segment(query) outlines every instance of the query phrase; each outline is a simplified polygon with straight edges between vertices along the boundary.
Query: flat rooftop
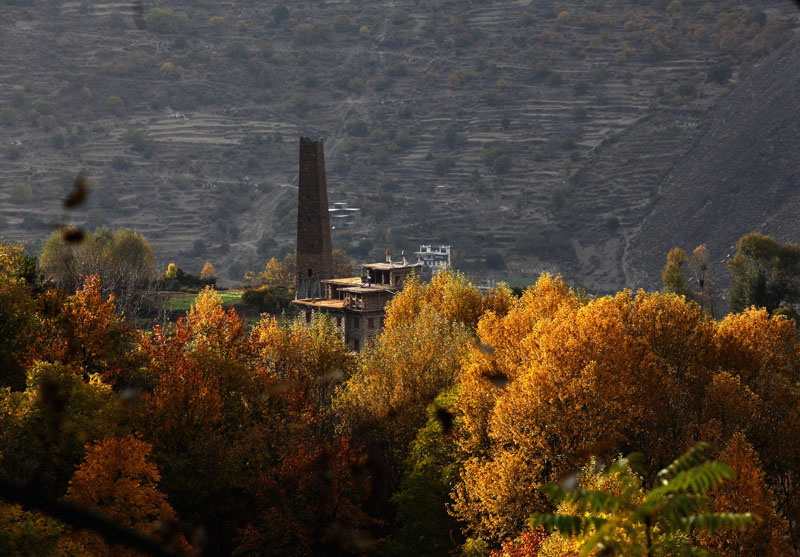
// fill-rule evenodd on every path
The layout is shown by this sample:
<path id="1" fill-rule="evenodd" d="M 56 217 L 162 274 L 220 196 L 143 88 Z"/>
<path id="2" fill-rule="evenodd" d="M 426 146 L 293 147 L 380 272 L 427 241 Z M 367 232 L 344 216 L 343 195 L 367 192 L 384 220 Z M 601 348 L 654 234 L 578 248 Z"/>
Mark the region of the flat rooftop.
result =
<path id="1" fill-rule="evenodd" d="M 403 269 L 411 269 L 419 265 L 415 263 L 413 264 L 408 263 L 404 264 L 391 262 L 393 263 L 376 263 L 366 264 L 362 265 L 362 269 L 363 268 L 374 270 L 382 270 L 380 271 Z"/>
<path id="2" fill-rule="evenodd" d="M 320 281 L 325 284 L 329 284 L 341 286 L 345 286 L 349 285 L 360 284 L 362 281 L 361 277 L 347 277 L 349 278 L 326 279 Z"/>
<path id="3" fill-rule="evenodd" d="M 374 284 L 370 286 L 355 286 L 342 288 L 339 290 L 343 292 L 354 293 L 374 293 L 379 292 L 394 291 L 399 290 L 399 287 L 392 286 L 379 284 Z"/>
<path id="4" fill-rule="evenodd" d="M 333 309 L 343 309 L 346 304 L 346 300 L 317 298 L 311 298 L 307 299 L 302 299 L 294 300 L 293 303 L 310 306 Z"/>

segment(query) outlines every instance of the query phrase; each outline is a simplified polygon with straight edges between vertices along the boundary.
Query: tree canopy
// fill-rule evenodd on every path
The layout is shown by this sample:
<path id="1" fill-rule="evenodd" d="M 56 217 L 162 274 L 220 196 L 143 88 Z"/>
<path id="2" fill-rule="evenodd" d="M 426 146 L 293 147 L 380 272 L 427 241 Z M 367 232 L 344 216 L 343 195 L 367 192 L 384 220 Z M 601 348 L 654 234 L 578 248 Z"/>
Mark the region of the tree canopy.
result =
<path id="1" fill-rule="evenodd" d="M 768 236 L 755 232 L 740 238 L 736 245 L 737 252 L 727 263 L 732 279 L 730 294 L 730 306 L 732 311 L 737 312 L 751 306 L 764 307 L 771 313 L 783 304 L 796 302 L 800 297 L 800 245 L 788 243 L 781 243 Z"/>

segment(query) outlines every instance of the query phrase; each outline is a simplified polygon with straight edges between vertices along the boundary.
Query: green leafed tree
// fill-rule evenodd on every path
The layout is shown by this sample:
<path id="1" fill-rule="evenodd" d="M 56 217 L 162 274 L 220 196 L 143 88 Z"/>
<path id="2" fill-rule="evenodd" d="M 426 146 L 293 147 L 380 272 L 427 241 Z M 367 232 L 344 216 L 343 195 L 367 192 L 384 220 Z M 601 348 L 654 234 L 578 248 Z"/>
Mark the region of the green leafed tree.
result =
<path id="1" fill-rule="evenodd" d="M 667 262 L 662 272 L 663 292 L 682 295 L 689 299 L 693 299 L 692 293 L 688 283 L 686 272 L 686 266 L 688 259 L 687 255 L 684 250 L 676 247 L 671 250 L 667 257 Z"/>
<path id="2" fill-rule="evenodd" d="M 93 274 L 99 275 L 104 294 L 113 293 L 118 307 L 129 315 L 133 315 L 141 308 L 146 296 L 153 287 L 157 275 L 154 255 L 146 239 L 140 233 L 126 229 L 120 229 L 113 232 L 103 228 L 86 235 L 82 242 L 76 245 L 66 243 L 58 231 L 54 232 L 43 245 L 39 258 L 39 266 L 45 278 L 52 281 L 56 286 L 70 290 L 75 289 L 81 276 Z"/>
<path id="3" fill-rule="evenodd" d="M 771 237 L 756 232 L 743 236 L 737 243 L 737 252 L 728 262 L 728 269 L 732 276 L 731 288 L 729 295 L 731 311 L 738 312 L 751 306 L 764 307 L 771 313 L 783 304 L 791 304 L 800 299 L 800 247 L 796 244 L 778 242 Z"/>
<path id="4" fill-rule="evenodd" d="M 452 412 L 457 395 L 457 387 L 451 387 L 440 394 L 428 407 L 426 412 L 428 419 L 426 425 L 418 431 L 416 439 L 411 443 L 409 456 L 405 463 L 404 476 L 399 490 L 391 497 L 397 511 L 395 522 L 397 531 L 381 549 L 387 555 L 449 556 L 464 541 L 460 533 L 458 522 L 446 512 L 450 491 L 457 480 L 460 462 L 456 445 L 449 432 L 448 414 Z"/>

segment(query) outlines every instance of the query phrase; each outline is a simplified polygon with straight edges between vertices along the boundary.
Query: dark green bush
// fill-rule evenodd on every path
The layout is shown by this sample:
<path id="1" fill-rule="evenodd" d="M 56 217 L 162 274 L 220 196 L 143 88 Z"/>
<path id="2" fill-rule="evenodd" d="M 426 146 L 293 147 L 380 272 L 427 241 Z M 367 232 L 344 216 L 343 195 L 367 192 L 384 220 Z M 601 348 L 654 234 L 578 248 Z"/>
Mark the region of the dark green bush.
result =
<path id="1" fill-rule="evenodd" d="M 145 21 L 149 30 L 164 34 L 184 32 L 188 27 L 188 19 L 186 15 L 182 14 L 178 14 L 167 8 L 156 7 L 149 10 L 145 16 Z"/>
<path id="2" fill-rule="evenodd" d="M 439 176 L 443 176 L 452 168 L 454 164 L 453 160 L 447 157 L 440 156 L 435 159 L 434 166 L 434 170 L 435 174 Z"/>
<path id="3" fill-rule="evenodd" d="M 496 146 L 490 147 L 484 149 L 482 155 L 484 162 L 495 172 L 499 174 L 503 174 L 509 171 L 512 165 L 511 152 L 511 145 L 505 141 Z"/>
<path id="4" fill-rule="evenodd" d="M 245 290 L 241 299 L 242 303 L 256 308 L 260 312 L 267 312 L 275 314 L 279 314 L 288 309 L 294 297 L 294 292 L 283 287 L 263 287 Z"/>

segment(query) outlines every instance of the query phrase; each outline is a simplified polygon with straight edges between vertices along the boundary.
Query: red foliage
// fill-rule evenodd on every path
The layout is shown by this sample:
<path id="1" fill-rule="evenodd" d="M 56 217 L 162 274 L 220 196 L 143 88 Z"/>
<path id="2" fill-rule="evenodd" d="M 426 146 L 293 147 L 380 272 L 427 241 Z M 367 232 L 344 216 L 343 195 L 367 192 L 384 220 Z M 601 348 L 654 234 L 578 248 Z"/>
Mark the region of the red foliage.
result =
<path id="1" fill-rule="evenodd" d="M 501 550 L 494 550 L 490 553 L 490 557 L 537 557 L 540 549 L 542 545 L 547 538 L 547 533 L 541 529 L 531 530 L 523 532 L 517 539 L 507 539 L 502 545 Z"/>

